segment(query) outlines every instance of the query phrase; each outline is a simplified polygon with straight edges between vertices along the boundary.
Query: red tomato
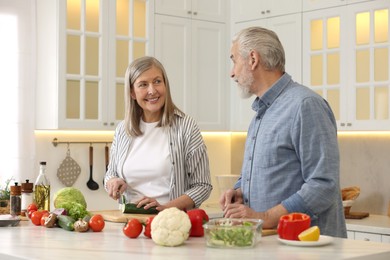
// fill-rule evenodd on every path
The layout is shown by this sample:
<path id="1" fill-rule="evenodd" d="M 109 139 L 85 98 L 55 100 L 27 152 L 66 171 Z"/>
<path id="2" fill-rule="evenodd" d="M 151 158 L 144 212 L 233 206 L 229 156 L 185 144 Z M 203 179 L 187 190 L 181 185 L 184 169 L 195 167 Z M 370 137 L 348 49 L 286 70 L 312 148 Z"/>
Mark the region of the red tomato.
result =
<path id="1" fill-rule="evenodd" d="M 43 213 L 40 211 L 34 211 L 33 213 L 32 211 L 31 218 L 32 223 L 38 226 L 41 225 L 41 220 Z"/>
<path id="2" fill-rule="evenodd" d="M 96 214 L 91 217 L 89 221 L 89 226 L 93 231 L 94 232 L 98 232 L 102 231 L 105 225 L 105 223 L 104 219 L 101 214 Z"/>
<path id="3" fill-rule="evenodd" d="M 27 208 L 27 211 L 34 210 L 38 210 L 37 205 L 34 203 L 30 204 L 29 204 Z"/>
<path id="4" fill-rule="evenodd" d="M 132 238 L 136 238 L 141 234 L 143 227 L 141 223 L 138 219 L 133 218 L 132 220 L 131 218 L 123 228 L 123 232 L 127 237 Z"/>
<path id="5" fill-rule="evenodd" d="M 32 213 L 38 210 L 31 210 L 29 211 L 28 211 L 27 215 L 29 219 L 31 219 Z"/>
<path id="6" fill-rule="evenodd" d="M 47 217 L 48 217 L 50 213 L 48 211 L 44 210 L 45 211 L 41 211 L 42 213 L 41 221 L 40 222 L 41 226 L 44 226 L 45 221 Z"/>
<path id="7" fill-rule="evenodd" d="M 154 217 L 151 217 L 147 218 L 147 219 L 145 223 L 145 229 L 143 234 L 145 234 L 143 235 L 149 238 L 151 238 L 151 224 Z"/>

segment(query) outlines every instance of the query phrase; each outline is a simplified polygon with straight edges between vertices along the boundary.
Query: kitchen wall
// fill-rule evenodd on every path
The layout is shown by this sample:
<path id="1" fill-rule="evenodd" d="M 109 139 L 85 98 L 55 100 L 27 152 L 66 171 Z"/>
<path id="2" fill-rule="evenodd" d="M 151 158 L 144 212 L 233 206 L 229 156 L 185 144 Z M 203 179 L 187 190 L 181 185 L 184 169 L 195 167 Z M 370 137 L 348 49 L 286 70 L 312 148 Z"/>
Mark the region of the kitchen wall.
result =
<path id="1" fill-rule="evenodd" d="M 339 144 L 341 164 L 340 169 L 341 173 L 340 177 L 341 187 L 356 186 L 361 187 L 361 193 L 354 205 L 352 206 L 351 211 L 368 212 L 372 214 L 387 214 L 390 192 L 389 186 L 390 180 L 390 133 L 347 133 L 339 132 Z M 212 181 L 214 188 L 212 193 L 206 204 L 215 204 L 219 197 L 219 190 L 216 175 L 239 174 L 241 166 L 246 133 L 212 132 L 205 132 L 203 135 L 209 152 Z M 112 141 L 112 132 L 89 132 L 49 131 L 36 131 L 36 168 L 31 174 L 31 178 L 36 179 L 38 172 L 38 162 L 45 159 L 48 163 L 47 169 L 51 181 L 52 193 L 65 186 L 57 179 L 57 170 L 66 155 L 67 149 L 67 144 L 59 144 L 55 147 L 52 143 L 54 137 L 61 141 Z M 70 156 L 81 166 L 82 172 L 73 186 L 79 189 L 85 194 L 89 210 L 116 209 L 118 203 L 108 197 L 102 186 L 102 182 L 105 170 L 104 155 L 105 142 L 101 144 L 93 144 L 94 150 L 94 160 L 93 177 L 95 181 L 99 183 L 99 189 L 95 191 L 89 190 L 86 185 L 89 178 L 89 165 L 88 154 L 89 144 L 70 144 Z"/>

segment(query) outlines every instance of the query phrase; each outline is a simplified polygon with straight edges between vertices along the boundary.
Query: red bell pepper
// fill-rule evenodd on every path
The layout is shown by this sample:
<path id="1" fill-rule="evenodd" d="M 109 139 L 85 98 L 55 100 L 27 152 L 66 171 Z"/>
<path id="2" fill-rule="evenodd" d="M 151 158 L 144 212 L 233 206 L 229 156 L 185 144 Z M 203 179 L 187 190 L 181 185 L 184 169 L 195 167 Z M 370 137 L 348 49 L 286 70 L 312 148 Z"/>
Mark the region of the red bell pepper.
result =
<path id="1" fill-rule="evenodd" d="M 191 237 L 200 237 L 204 236 L 204 231 L 203 224 L 209 221 L 209 218 L 205 211 L 202 209 L 191 209 L 193 210 L 188 210 L 187 213 L 191 222 L 190 238 Z"/>
<path id="2" fill-rule="evenodd" d="M 280 238 L 282 239 L 291 240 L 299 240 L 298 237 L 299 234 L 310 227 L 311 221 L 310 216 L 302 213 L 292 213 L 287 215 L 281 216 L 279 221 L 277 230 Z"/>

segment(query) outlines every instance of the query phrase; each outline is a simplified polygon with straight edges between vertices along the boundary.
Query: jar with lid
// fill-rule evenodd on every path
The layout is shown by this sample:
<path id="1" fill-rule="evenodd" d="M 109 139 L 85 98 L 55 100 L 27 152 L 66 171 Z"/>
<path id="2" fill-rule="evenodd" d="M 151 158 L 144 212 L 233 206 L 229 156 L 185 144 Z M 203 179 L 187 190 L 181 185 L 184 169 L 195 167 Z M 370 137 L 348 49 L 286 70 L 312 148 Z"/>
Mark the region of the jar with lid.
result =
<path id="1" fill-rule="evenodd" d="M 30 183 L 28 179 L 26 179 L 26 182 L 21 184 L 21 190 L 22 200 L 21 213 L 22 215 L 27 213 L 27 209 L 30 204 L 33 203 L 33 183 Z"/>
<path id="2" fill-rule="evenodd" d="M 39 174 L 34 186 L 34 201 L 37 206 L 38 210 L 46 210 L 50 211 L 50 184 L 48 176 L 46 174 L 46 162 L 40 162 L 40 167 Z"/>
<path id="3" fill-rule="evenodd" d="M 17 184 L 19 183 L 17 182 L 16 181 L 14 186 L 10 186 L 10 214 L 14 216 L 16 215 L 20 215 L 21 213 L 21 186 Z"/>

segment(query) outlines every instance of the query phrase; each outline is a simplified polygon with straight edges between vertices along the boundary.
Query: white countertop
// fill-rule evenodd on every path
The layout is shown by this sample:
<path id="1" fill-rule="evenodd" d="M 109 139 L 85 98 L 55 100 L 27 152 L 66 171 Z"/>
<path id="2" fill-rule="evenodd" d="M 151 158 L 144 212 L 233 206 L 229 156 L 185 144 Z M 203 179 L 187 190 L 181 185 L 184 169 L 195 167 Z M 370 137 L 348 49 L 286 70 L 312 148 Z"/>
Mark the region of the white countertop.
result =
<path id="1" fill-rule="evenodd" d="M 377 233 L 386 235 L 390 235 L 390 218 L 389 216 L 381 215 L 369 215 L 371 216 L 361 219 L 348 219 L 346 220 L 347 228 L 348 231 L 355 231 L 362 232 Z"/>
<path id="2" fill-rule="evenodd" d="M 123 223 L 107 222 L 103 231 L 97 233 L 91 232 L 81 233 L 66 231 L 59 228 L 47 228 L 33 225 L 30 221 L 21 221 L 17 227 L 0 227 L 0 259 L 131 259 L 135 257 L 139 259 L 184 259 L 292 259 L 344 259 L 358 257 L 374 259 L 390 259 L 390 244 L 334 238 L 332 243 L 324 246 L 316 247 L 297 247 L 285 245 L 279 242 L 276 235 L 263 237 L 259 243 L 252 249 L 219 249 L 206 247 L 204 238 L 189 238 L 184 245 L 177 247 L 164 247 L 156 245 L 151 239 L 147 239 L 142 235 L 136 239 L 128 239 L 122 232 Z"/>

